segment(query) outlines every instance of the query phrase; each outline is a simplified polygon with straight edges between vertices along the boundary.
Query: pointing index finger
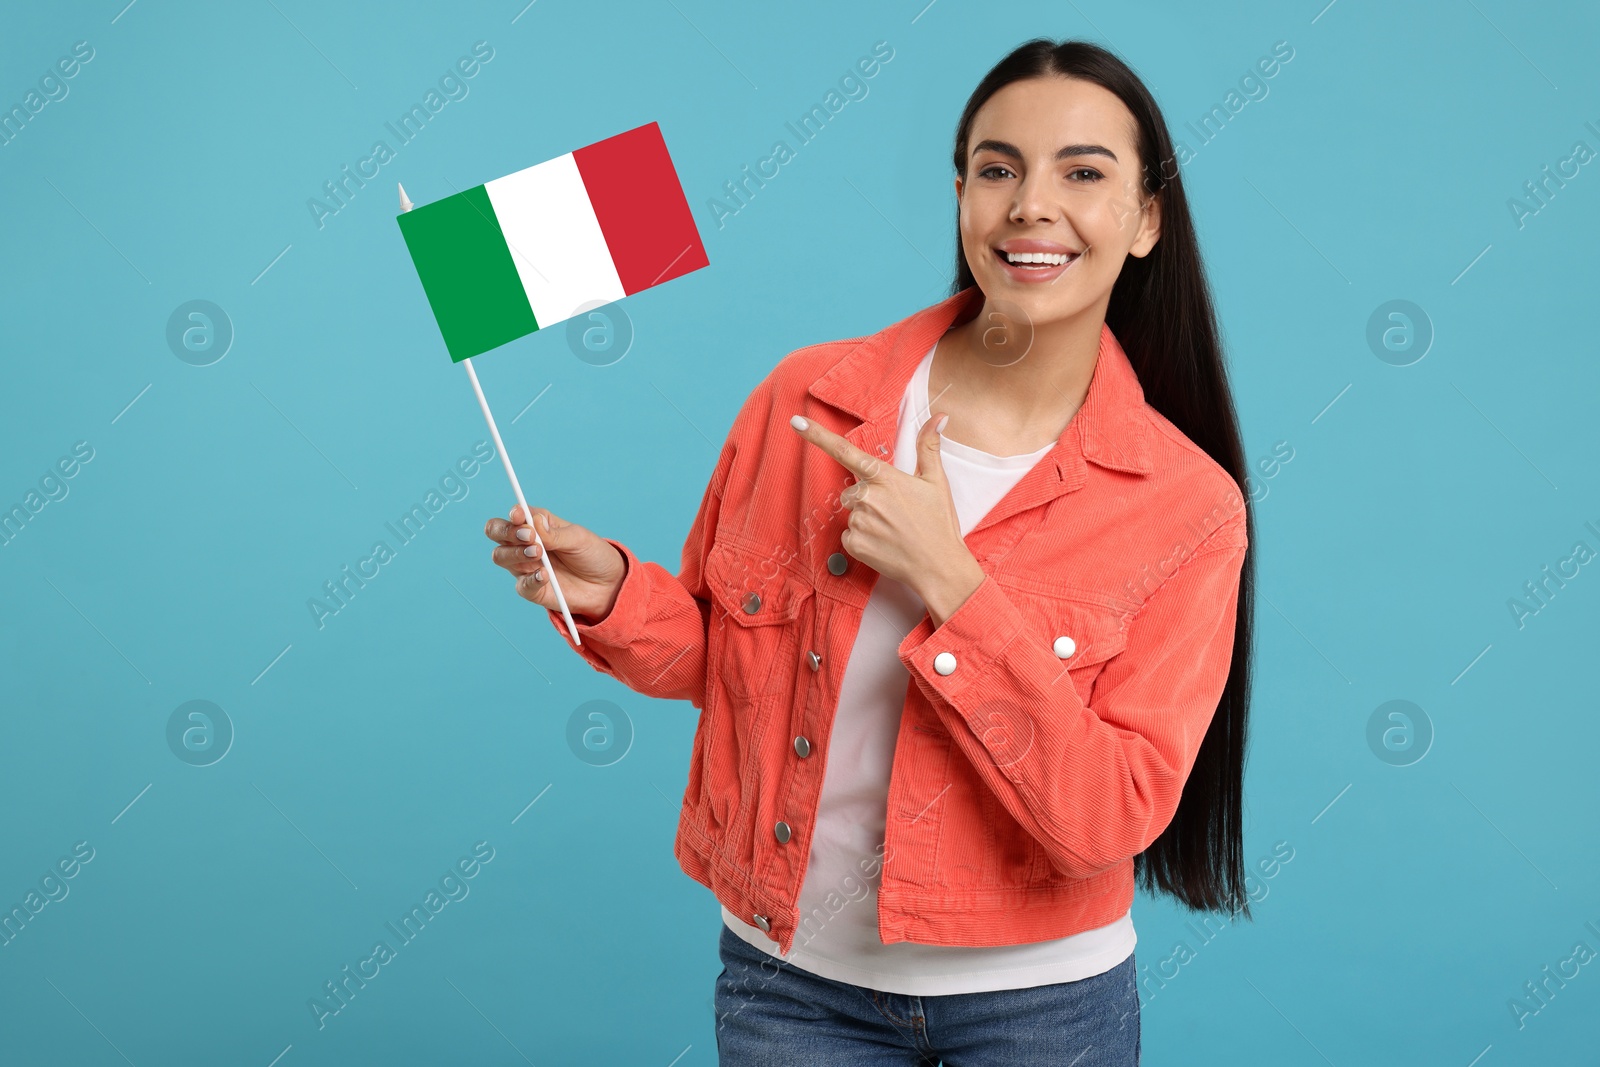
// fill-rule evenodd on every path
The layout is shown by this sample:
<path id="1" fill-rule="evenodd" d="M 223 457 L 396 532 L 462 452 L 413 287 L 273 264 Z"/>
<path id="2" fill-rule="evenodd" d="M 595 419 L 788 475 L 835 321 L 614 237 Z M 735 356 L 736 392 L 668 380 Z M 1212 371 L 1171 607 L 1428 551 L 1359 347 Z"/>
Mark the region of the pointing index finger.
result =
<path id="1" fill-rule="evenodd" d="M 818 447 L 861 479 L 866 480 L 873 478 L 882 465 L 880 461 L 858 448 L 843 437 L 796 414 L 791 419 L 791 424 L 800 435 Z"/>

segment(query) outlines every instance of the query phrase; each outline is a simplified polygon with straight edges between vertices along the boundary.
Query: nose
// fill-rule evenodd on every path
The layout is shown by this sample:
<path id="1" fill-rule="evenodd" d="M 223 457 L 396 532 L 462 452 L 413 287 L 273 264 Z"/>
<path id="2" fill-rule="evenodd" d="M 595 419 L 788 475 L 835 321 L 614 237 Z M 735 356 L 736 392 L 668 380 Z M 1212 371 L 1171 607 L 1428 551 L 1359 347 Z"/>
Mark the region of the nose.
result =
<path id="1" fill-rule="evenodd" d="M 1011 211 L 1012 221 L 1024 224 L 1032 222 L 1054 222 L 1059 216 L 1059 206 L 1051 195 L 1050 185 L 1051 175 L 1048 169 L 1030 168 L 1030 173 L 1017 183 L 1015 197 Z"/>

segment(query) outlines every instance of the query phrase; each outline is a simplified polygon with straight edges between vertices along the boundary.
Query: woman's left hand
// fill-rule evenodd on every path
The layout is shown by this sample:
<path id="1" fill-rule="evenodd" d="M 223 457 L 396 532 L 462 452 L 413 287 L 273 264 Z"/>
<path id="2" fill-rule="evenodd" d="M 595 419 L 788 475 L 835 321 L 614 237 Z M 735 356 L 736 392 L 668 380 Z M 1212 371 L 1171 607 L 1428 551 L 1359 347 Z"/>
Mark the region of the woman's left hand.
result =
<path id="1" fill-rule="evenodd" d="M 917 469 L 910 475 L 888 462 L 871 456 L 840 436 L 797 415 L 791 421 L 797 432 L 852 472 L 858 480 L 841 493 L 841 503 L 852 512 L 840 542 L 847 553 L 883 575 L 906 584 L 921 597 L 935 626 L 942 625 L 980 585 L 986 575 L 962 539 L 959 520 L 942 466 L 939 433 L 946 416 L 935 414 L 925 423 L 917 437 Z"/>

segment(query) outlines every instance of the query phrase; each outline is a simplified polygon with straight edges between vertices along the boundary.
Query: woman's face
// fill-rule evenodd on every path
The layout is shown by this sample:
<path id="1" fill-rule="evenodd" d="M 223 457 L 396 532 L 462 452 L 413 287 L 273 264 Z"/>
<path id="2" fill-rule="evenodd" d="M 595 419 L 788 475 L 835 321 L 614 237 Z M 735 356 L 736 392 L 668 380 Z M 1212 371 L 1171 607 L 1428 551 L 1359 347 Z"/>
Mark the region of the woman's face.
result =
<path id="1" fill-rule="evenodd" d="M 1013 82 L 995 93 L 973 117 L 964 179 L 956 178 L 961 237 L 967 262 L 986 299 L 1014 303 L 1035 327 L 1067 318 L 1098 305 L 1102 309 L 1128 255 L 1146 256 L 1159 236 L 1159 202 L 1144 196 L 1141 165 L 1135 147 L 1136 123 L 1125 105 L 1112 93 L 1096 84 L 1057 75 Z"/>

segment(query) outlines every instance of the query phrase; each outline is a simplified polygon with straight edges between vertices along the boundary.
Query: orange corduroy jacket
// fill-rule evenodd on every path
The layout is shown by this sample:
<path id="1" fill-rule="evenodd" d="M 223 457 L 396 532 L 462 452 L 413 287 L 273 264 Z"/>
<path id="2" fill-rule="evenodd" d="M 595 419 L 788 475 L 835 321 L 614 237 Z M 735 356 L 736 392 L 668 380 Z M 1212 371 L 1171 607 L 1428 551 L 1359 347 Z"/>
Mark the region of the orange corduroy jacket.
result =
<path id="1" fill-rule="evenodd" d="M 964 538 L 987 578 L 940 628 L 925 617 L 898 647 L 909 676 L 889 782 L 885 839 L 866 876 L 880 875 L 878 923 L 881 941 L 983 947 L 1054 939 L 1110 923 L 1127 911 L 1134 895 L 1134 859 L 1168 826 L 1229 674 L 1247 514 L 1240 488 L 1226 471 L 1145 401 L 1135 371 L 1107 326 L 1087 396 L 1055 445 Z M 687 538 L 676 576 L 618 544 L 628 569 L 611 613 L 580 628 L 580 652 L 592 665 L 646 696 L 688 700 L 700 710 L 674 849 L 682 869 L 787 952 L 804 917 L 797 912 L 841 681 L 877 573 L 842 552 L 839 536 L 850 515 L 838 502 L 852 475 L 789 427 L 790 416 L 802 413 L 872 454 L 893 458 L 901 396 L 916 365 L 944 332 L 978 312 L 982 295 L 970 288 L 866 337 L 807 346 L 788 355 L 752 393 L 735 420 Z"/>

